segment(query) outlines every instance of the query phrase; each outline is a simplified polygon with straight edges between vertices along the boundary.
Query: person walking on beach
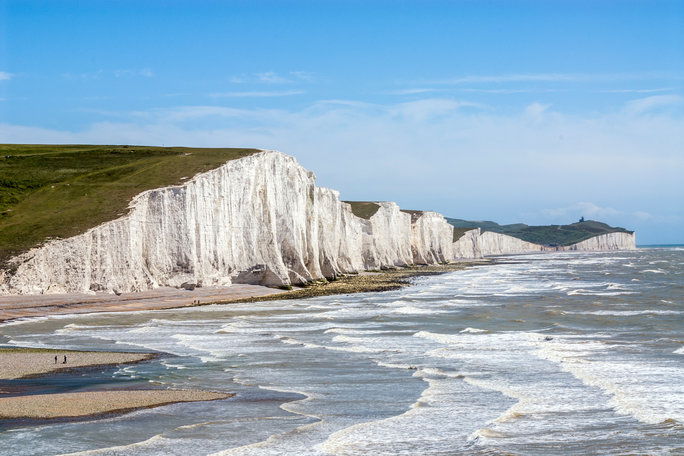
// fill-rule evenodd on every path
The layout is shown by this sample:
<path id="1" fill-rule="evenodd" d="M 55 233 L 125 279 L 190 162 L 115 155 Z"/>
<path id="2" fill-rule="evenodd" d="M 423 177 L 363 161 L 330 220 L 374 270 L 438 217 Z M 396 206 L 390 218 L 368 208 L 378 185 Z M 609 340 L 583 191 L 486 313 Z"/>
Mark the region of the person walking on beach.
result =
<path id="1" fill-rule="evenodd" d="M 58 357 L 56 354 L 54 358 L 55 363 L 56 365 L 58 361 Z"/>
<path id="2" fill-rule="evenodd" d="M 67 363 L 67 359 L 66 355 L 64 355 L 64 359 L 63 364 L 66 364 Z"/>

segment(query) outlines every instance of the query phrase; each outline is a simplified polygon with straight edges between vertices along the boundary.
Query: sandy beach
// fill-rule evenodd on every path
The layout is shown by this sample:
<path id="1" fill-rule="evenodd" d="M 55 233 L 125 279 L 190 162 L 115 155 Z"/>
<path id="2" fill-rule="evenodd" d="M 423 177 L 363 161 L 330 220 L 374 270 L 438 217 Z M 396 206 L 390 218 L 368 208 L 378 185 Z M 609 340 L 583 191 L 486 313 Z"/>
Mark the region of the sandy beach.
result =
<path id="1" fill-rule="evenodd" d="M 231 398 L 233 394 L 191 390 L 122 390 L 120 391 L 108 391 L 86 392 L 34 395 L 0 398 L 0 419 L 43 419 L 81 417 L 111 413 L 119 413 L 136 409 L 153 407 L 182 402 L 207 401 Z"/>
<path id="2" fill-rule="evenodd" d="M 102 365 L 112 365 L 132 363 L 147 360 L 156 356 L 155 354 L 145 353 L 110 352 L 94 352 L 23 348 L 0 348 L 0 379 L 4 380 L 17 379 L 30 376 L 45 374 L 66 369 Z M 66 364 L 64 361 L 66 356 Z"/>
<path id="3" fill-rule="evenodd" d="M 96 294 L 75 293 L 71 294 L 25 295 L 8 295 L 0 296 L 0 322 L 20 318 L 51 315 L 102 312 L 121 312 L 143 310 L 151 310 L 175 308 L 196 305 L 196 301 L 203 304 L 259 297 L 269 295 L 286 293 L 286 291 L 257 285 L 235 284 L 228 287 L 204 287 L 196 288 L 192 291 L 168 287 L 134 293 L 124 293 L 120 295 L 100 293 Z"/>
<path id="4" fill-rule="evenodd" d="M 194 390 L 139 389 L 86 392 L 74 392 L 43 394 L 26 394 L 8 397 L 0 397 L 0 419 L 41 419 L 86 417 L 110 413 L 117 413 L 181 402 L 205 401 L 230 398 L 234 394 Z M 56 350 L 37 348 L 0 348 L 0 379 L 21 389 L 21 378 L 52 374 L 59 371 L 87 367 L 128 364 L 144 361 L 159 355 L 151 353 L 110 352 L 99 352 Z"/>
<path id="5" fill-rule="evenodd" d="M 204 287 L 196 288 L 192 291 L 168 287 L 134 293 L 125 293 L 120 295 L 99 293 L 95 294 L 13 295 L 0 296 L 0 322 L 21 318 L 68 314 L 75 314 L 101 312 L 121 312 L 168 309 L 200 305 L 233 303 L 280 299 L 300 299 L 317 296 L 391 290 L 409 285 L 411 277 L 439 274 L 463 269 L 474 264 L 492 264 L 493 260 L 468 260 L 455 263 L 425 266 L 415 266 L 372 272 L 365 272 L 344 276 L 330 282 L 323 280 L 311 283 L 304 287 L 295 287 L 291 290 L 283 290 L 258 285 L 236 284 L 226 287 Z"/>

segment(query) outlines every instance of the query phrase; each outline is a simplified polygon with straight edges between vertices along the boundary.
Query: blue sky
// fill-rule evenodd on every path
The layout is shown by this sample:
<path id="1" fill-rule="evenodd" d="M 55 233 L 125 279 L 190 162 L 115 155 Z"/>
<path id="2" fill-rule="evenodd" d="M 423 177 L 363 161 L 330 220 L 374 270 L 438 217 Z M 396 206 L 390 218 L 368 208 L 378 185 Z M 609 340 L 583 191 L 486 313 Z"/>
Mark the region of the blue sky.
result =
<path id="1" fill-rule="evenodd" d="M 320 184 L 340 190 L 343 198 L 393 200 L 407 208 L 433 209 L 454 217 L 540 224 L 572 222 L 581 215 L 638 230 L 639 243 L 684 243 L 684 1 L 323 1 L 0 1 L 0 142 L 63 143 L 117 143 L 276 148 L 292 155 L 317 174 Z"/>

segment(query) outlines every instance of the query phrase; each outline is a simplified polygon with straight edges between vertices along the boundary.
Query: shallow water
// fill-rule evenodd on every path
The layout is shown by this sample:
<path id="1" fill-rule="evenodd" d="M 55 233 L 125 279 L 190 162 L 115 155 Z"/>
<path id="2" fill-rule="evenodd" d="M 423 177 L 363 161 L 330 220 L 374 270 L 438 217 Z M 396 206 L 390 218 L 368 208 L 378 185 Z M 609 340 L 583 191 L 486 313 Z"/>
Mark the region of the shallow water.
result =
<path id="1" fill-rule="evenodd" d="M 0 343 L 66 348 L 160 350 L 176 356 L 118 369 L 112 377 L 167 386 L 237 392 L 234 399 L 206 403 L 178 404 L 85 423 L 59 423 L 0 431 L 0 454 L 84 454 L 359 455 L 378 454 L 487 455 L 684 454 L 684 249 L 670 248 L 608 253 L 565 253 L 518 257 L 511 263 L 485 266 L 417 280 L 415 286 L 392 292 L 315 298 L 307 300 L 241 304 L 149 312 L 83 315 L 9 323 L 0 327 Z"/>

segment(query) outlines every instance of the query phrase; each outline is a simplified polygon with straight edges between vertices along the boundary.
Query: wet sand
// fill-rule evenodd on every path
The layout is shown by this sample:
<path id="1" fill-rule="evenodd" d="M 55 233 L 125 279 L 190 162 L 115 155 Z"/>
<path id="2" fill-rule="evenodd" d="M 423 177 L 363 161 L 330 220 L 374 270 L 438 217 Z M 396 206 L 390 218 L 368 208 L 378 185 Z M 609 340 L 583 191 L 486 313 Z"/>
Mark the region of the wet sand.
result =
<path id="1" fill-rule="evenodd" d="M 148 408 L 182 402 L 207 401 L 231 398 L 234 394 L 192 390 L 121 390 L 119 391 L 106 391 L 69 393 L 34 395 L 0 398 L 0 419 L 45 419 L 87 417 L 111 413 L 121 413 L 143 408 Z"/>
<path id="2" fill-rule="evenodd" d="M 129 364 L 154 358 L 156 354 L 146 353 L 106 352 L 93 352 L 28 348 L 0 348 L 0 379 L 4 380 L 15 379 L 39 375 L 72 368 L 106 365 Z M 67 363 L 63 363 L 65 355 Z"/>
<path id="3" fill-rule="evenodd" d="M 284 299 L 300 299 L 317 296 L 393 290 L 409 285 L 411 277 L 439 274 L 462 269 L 475 264 L 491 264 L 494 260 L 469 260 L 461 262 L 440 265 L 416 266 L 349 275 L 330 282 L 324 280 L 311 283 L 304 287 L 296 287 L 287 291 L 258 285 L 236 284 L 226 287 L 200 287 L 191 291 L 168 287 L 134 293 L 125 293 L 120 295 L 100 293 L 95 294 L 14 295 L 0 296 L 0 322 L 21 318 L 69 314 L 104 312 L 122 312 L 167 309 L 212 304 L 219 304 Z"/>
<path id="4" fill-rule="evenodd" d="M 287 293 L 282 290 L 257 285 L 235 284 L 228 287 L 200 287 L 191 291 L 168 287 L 134 293 L 124 293 L 120 295 L 100 293 L 96 294 L 75 293 L 71 294 L 37 295 L 12 295 L 0 296 L 0 322 L 20 318 L 64 314 L 74 314 L 100 312 L 118 312 L 165 309 L 193 306 L 198 299 L 201 305 L 216 302 L 228 302 L 245 298 L 253 298 L 269 295 Z"/>

